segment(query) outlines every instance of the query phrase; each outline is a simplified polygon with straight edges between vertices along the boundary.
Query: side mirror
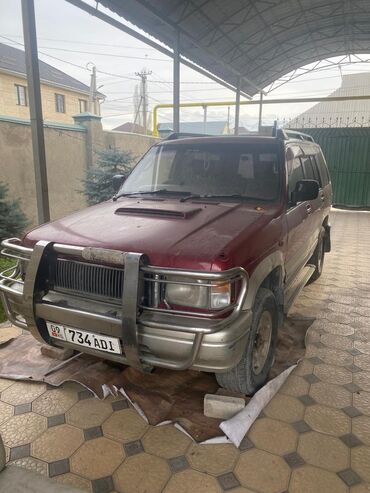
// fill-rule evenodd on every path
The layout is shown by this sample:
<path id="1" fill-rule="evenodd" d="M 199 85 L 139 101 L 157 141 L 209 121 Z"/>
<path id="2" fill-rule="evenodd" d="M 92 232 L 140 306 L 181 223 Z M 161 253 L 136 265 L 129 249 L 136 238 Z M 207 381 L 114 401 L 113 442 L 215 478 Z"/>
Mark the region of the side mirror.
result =
<path id="1" fill-rule="evenodd" d="M 125 180 L 126 177 L 123 175 L 119 174 L 113 176 L 113 188 L 116 193 L 120 188 Z"/>
<path id="2" fill-rule="evenodd" d="M 301 202 L 310 200 L 314 200 L 318 197 L 319 193 L 319 183 L 315 180 L 305 179 L 307 180 L 299 180 L 296 184 L 295 189 L 292 194 L 292 202 L 295 204 Z"/>

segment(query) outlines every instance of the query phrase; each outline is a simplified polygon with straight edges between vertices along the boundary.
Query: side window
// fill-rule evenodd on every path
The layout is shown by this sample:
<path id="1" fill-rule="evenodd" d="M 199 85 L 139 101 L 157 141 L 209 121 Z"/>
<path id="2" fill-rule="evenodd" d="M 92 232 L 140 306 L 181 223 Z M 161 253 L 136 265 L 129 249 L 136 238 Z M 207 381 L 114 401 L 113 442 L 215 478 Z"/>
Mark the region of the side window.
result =
<path id="1" fill-rule="evenodd" d="M 315 177 L 315 173 L 314 168 L 311 161 L 310 156 L 303 156 L 300 158 L 304 172 L 304 175 L 305 179 L 316 180 L 317 180 L 317 172 Z"/>
<path id="2" fill-rule="evenodd" d="M 327 185 L 330 181 L 330 180 L 326 163 L 324 158 L 321 152 L 319 151 L 316 155 L 316 162 L 317 162 L 321 178 L 322 185 L 323 187 Z"/>
<path id="3" fill-rule="evenodd" d="M 292 193 L 295 189 L 297 181 L 304 179 L 304 175 L 303 170 L 301 163 L 300 157 L 296 157 L 289 161 L 288 162 L 288 186 L 289 202 L 291 199 L 291 195 Z"/>
<path id="4" fill-rule="evenodd" d="M 314 155 L 311 155 L 310 157 L 313 170 L 315 178 L 318 182 L 321 188 L 323 186 L 322 182 L 322 178 L 320 173 L 319 171 L 319 167 L 317 163 L 317 161 Z"/>

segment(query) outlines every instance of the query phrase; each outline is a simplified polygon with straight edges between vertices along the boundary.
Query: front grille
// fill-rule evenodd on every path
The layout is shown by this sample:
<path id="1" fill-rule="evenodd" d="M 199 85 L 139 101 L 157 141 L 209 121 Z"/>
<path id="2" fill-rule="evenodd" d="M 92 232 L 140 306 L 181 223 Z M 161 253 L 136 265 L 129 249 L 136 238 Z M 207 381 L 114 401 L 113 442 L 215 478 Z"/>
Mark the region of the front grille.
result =
<path id="1" fill-rule="evenodd" d="M 56 262 L 51 276 L 53 281 L 54 290 L 71 292 L 81 295 L 87 295 L 91 298 L 97 298 L 122 299 L 124 273 L 123 269 L 120 269 L 98 265 L 58 258 Z"/>

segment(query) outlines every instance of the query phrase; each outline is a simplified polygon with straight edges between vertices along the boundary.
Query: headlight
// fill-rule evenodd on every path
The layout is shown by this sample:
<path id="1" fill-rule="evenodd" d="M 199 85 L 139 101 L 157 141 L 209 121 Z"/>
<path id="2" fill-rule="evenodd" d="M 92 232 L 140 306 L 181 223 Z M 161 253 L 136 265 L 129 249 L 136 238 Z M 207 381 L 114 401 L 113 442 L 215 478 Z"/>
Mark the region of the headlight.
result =
<path id="1" fill-rule="evenodd" d="M 171 277 L 171 280 L 178 282 L 175 284 L 167 283 L 166 288 L 166 301 L 171 305 L 187 306 L 196 308 L 209 309 L 220 309 L 229 306 L 231 301 L 231 286 L 229 282 L 213 282 L 211 286 L 202 286 L 202 284 L 210 282 L 198 280 Z M 185 282 L 193 283 L 191 284 L 186 284 Z M 199 287 L 195 283 L 200 283 Z"/>

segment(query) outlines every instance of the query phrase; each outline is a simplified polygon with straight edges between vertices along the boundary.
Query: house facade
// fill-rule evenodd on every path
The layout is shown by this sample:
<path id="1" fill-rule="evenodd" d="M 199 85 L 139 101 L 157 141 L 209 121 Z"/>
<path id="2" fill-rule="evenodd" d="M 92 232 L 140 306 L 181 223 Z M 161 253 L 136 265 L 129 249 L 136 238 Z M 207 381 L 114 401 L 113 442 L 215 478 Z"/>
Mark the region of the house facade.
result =
<path id="1" fill-rule="evenodd" d="M 73 124 L 73 115 L 89 111 L 89 98 L 90 90 L 88 86 L 65 73 L 40 60 L 39 62 L 43 116 L 44 120 L 55 122 Z M 23 51 L 4 44 L 0 44 L 0 116 L 5 116 L 26 119 L 30 119 L 25 59 L 25 55 Z M 96 97 L 98 102 L 97 107 L 100 115 L 100 101 L 103 96 L 99 93 Z"/>

